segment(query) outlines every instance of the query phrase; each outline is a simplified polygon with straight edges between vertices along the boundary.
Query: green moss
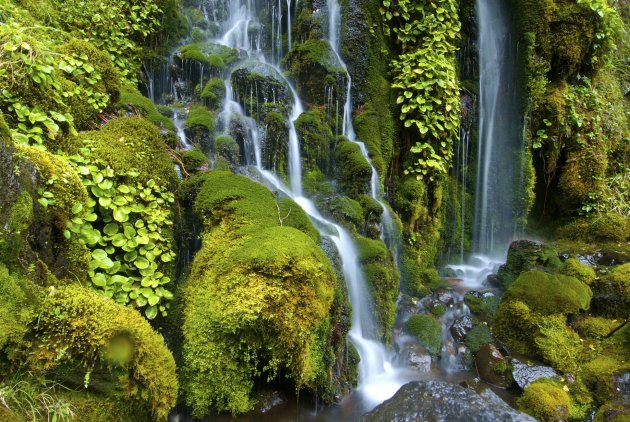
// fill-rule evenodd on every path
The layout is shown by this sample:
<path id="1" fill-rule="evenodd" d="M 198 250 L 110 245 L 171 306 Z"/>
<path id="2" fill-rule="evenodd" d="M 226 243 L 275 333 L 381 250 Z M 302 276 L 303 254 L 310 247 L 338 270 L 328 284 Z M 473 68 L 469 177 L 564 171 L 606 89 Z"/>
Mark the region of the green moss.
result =
<path id="1" fill-rule="evenodd" d="M 341 137 L 337 145 L 335 155 L 336 167 L 338 174 L 338 179 L 342 189 L 351 196 L 357 197 L 361 194 L 367 191 L 371 179 L 372 171 L 370 165 L 362 154 L 358 145 L 349 141 L 345 138 Z"/>
<path id="2" fill-rule="evenodd" d="M 163 137 L 159 130 L 145 119 L 138 117 L 122 117 L 109 122 L 97 131 L 85 132 L 80 135 L 80 140 L 91 141 L 93 154 L 95 158 L 104 160 L 115 172 L 120 173 L 135 169 L 139 172 L 138 181 L 145 183 L 151 179 L 161 185 L 172 186 L 177 183 L 177 176 L 174 170 L 173 164 Z"/>
<path id="3" fill-rule="evenodd" d="M 69 403 L 75 415 L 83 420 L 93 422 L 129 421 L 140 422 L 149 422 L 153 420 L 150 415 L 146 413 L 142 407 L 136 406 L 131 402 L 124 401 L 119 399 L 92 393 L 65 392 L 60 394 L 61 399 Z"/>
<path id="4" fill-rule="evenodd" d="M 441 327 L 440 322 L 436 319 L 427 315 L 412 315 L 406 323 L 406 328 L 410 335 L 414 336 L 432 355 L 439 355 L 442 346 Z"/>
<path id="5" fill-rule="evenodd" d="M 500 267 L 497 274 L 502 285 L 507 288 L 515 281 L 522 272 L 537 268 L 543 268 L 553 270 L 557 270 L 562 266 L 557 253 L 551 246 L 527 240 L 520 240 L 512 243 L 509 248 L 506 264 Z"/>
<path id="6" fill-rule="evenodd" d="M 225 82 L 220 78 L 216 77 L 208 80 L 205 83 L 200 97 L 206 106 L 211 109 L 214 110 L 219 108 L 225 96 Z"/>
<path id="7" fill-rule="evenodd" d="M 195 203 L 195 211 L 205 222 L 206 228 L 202 248 L 195 258 L 190 275 L 183 291 L 183 370 L 186 401 L 193 409 L 193 414 L 198 418 L 207 412 L 209 406 L 234 413 L 244 412 L 252 407 L 251 393 L 258 375 L 270 380 L 280 377 L 280 371 L 300 389 L 326 388 L 323 383 L 327 384 L 328 359 L 330 316 L 336 280 L 329 262 L 312 238 L 285 223 L 294 223 L 306 232 L 313 231 L 306 217 L 293 210 L 296 205 L 288 200 L 275 201 L 273 194 L 266 188 L 244 177 L 220 171 L 212 171 L 197 177 L 196 184 L 199 190 Z M 283 219 L 288 208 L 292 209 L 290 216 Z"/>
<path id="8" fill-rule="evenodd" d="M 439 303 L 437 304 L 435 304 L 430 310 L 433 315 L 438 318 L 442 316 L 446 312 L 446 308 L 443 304 Z"/>
<path id="9" fill-rule="evenodd" d="M 496 311 L 497 307 L 499 303 L 499 299 L 495 296 L 479 297 L 470 293 L 468 293 L 464 296 L 464 300 L 466 304 L 470 309 L 472 313 L 479 316 L 483 318 L 491 318 Z"/>
<path id="10" fill-rule="evenodd" d="M 504 342 L 516 352 L 528 355 L 535 355 L 537 351 L 532 341 L 537 331 L 535 317 L 528 306 L 524 303 L 515 299 L 514 301 L 503 301 L 500 303 L 492 323 L 492 330 L 499 340 Z"/>
<path id="11" fill-rule="evenodd" d="M 569 415 L 570 407 L 570 399 L 568 393 L 562 389 L 560 385 L 554 381 L 546 379 L 541 379 L 531 384 L 525 388 L 523 396 L 517 402 L 518 408 L 544 422 L 552 422 L 566 419 Z"/>
<path id="12" fill-rule="evenodd" d="M 335 221 L 339 222 L 347 228 L 356 233 L 363 231 L 365 224 L 364 212 L 362 207 L 359 202 L 344 196 L 338 196 L 331 201 L 330 208 L 332 215 Z"/>
<path id="13" fill-rule="evenodd" d="M 603 405 L 597 412 L 595 416 L 594 422 L 630 422 L 630 407 L 625 403 L 620 403 L 610 402 Z"/>
<path id="14" fill-rule="evenodd" d="M 191 173 L 197 170 L 201 167 L 208 164 L 208 159 L 204 153 L 196 149 L 195 149 L 184 152 L 181 156 L 181 159 L 187 172 Z"/>
<path id="15" fill-rule="evenodd" d="M 557 230 L 557 235 L 562 238 L 592 242 L 605 242 L 607 241 L 620 242 L 626 241 L 629 237 L 630 229 L 630 222 L 614 212 L 602 215 L 595 216 L 592 218 L 583 218 L 577 219 Z"/>
<path id="16" fill-rule="evenodd" d="M 3 115 L 0 112 L 0 141 L 3 142 L 7 142 L 11 140 L 11 136 L 9 128 L 7 125 Z"/>
<path id="17" fill-rule="evenodd" d="M 464 340 L 465 345 L 474 353 L 476 353 L 486 344 L 494 343 L 494 339 L 490 331 L 489 327 L 485 324 L 480 324 L 474 326 L 471 330 L 466 333 Z"/>
<path id="18" fill-rule="evenodd" d="M 329 175 L 332 162 L 331 157 L 331 151 L 334 138 L 331 128 L 327 123 L 328 117 L 324 109 L 314 107 L 306 112 L 301 114 L 295 122 L 295 126 L 300 138 L 303 162 L 303 168 L 308 169 L 318 168 L 323 172 Z"/>
<path id="19" fill-rule="evenodd" d="M 588 355 L 583 348 L 581 340 L 578 334 L 570 328 L 566 326 L 566 317 L 559 315 L 541 318 L 538 323 L 538 333 L 534 340 L 539 353 L 545 361 L 561 371 L 566 373 L 575 372 L 578 368 L 581 361 L 586 359 Z"/>
<path id="20" fill-rule="evenodd" d="M 237 165 L 241 162 L 240 157 L 241 153 L 240 148 L 237 142 L 231 136 L 227 135 L 221 135 L 216 137 L 215 142 L 215 152 L 219 155 L 226 159 L 229 163 L 233 165 Z"/>
<path id="21" fill-rule="evenodd" d="M 575 313 L 589 308 L 592 292 L 588 286 L 575 278 L 563 275 L 550 274 L 541 271 L 533 270 L 521 274 L 517 280 L 506 291 L 503 301 L 519 300 L 527 304 L 531 310 L 546 315 L 558 313 Z"/>
<path id="22" fill-rule="evenodd" d="M 17 154 L 33 165 L 37 171 L 38 184 L 41 189 L 39 194 L 42 198 L 45 191 L 53 195 L 46 206 L 53 219 L 53 224 L 60 230 L 65 230 L 68 220 L 73 216 L 72 207 L 78 203 L 85 204 L 88 198 L 87 193 L 78 176 L 66 161 L 47 152 L 37 148 L 19 144 L 16 148 Z M 28 218 L 28 213 L 23 216 Z M 38 202 L 40 198 L 35 198 Z"/>
<path id="23" fill-rule="evenodd" d="M 29 329 L 28 325 L 35 315 L 36 311 L 37 299 L 35 288 L 31 282 L 14 274 L 10 274 L 6 267 L 0 264 L 0 296 L 4 299 L 0 305 L 0 351 L 4 351 L 5 347 L 9 345 L 15 346 L 21 343 L 24 336 Z"/>
<path id="24" fill-rule="evenodd" d="M 600 278 L 593 283 L 592 287 L 595 294 L 594 304 L 598 312 L 606 316 L 621 318 L 628 318 L 630 315 L 630 262 L 629 263 L 613 267 L 609 274 Z"/>
<path id="25" fill-rule="evenodd" d="M 187 135 L 191 142 L 199 145 L 204 152 L 208 152 L 210 144 L 208 140 L 214 131 L 215 127 L 215 115 L 205 107 L 200 105 L 195 105 L 190 108 L 185 125 Z"/>
<path id="26" fill-rule="evenodd" d="M 120 97 L 117 104 L 118 107 L 124 109 L 132 109 L 143 116 L 157 127 L 166 129 L 174 132 L 177 130 L 173 122 L 168 118 L 162 115 L 157 109 L 155 105 L 149 98 L 145 97 L 134 87 L 127 85 L 122 85 L 120 92 Z"/>
<path id="27" fill-rule="evenodd" d="M 282 218 L 282 224 L 286 226 L 296 228 L 309 236 L 315 243 L 319 244 L 320 240 L 320 234 L 314 226 L 308 216 L 299 205 L 289 198 L 282 198 L 277 201 L 279 209 L 279 213 Z"/>
<path id="28" fill-rule="evenodd" d="M 570 258 L 565 261 L 561 270 L 562 274 L 573 277 L 588 285 L 589 285 L 595 280 L 596 276 L 595 270 L 588 266 L 583 264 L 576 258 Z"/>
<path id="29" fill-rule="evenodd" d="M 590 316 L 579 320 L 577 323 L 577 330 L 582 336 L 593 339 L 601 339 L 606 337 L 621 326 L 622 322 L 617 320 L 609 319 L 601 317 L 596 317 Z"/>
<path id="30" fill-rule="evenodd" d="M 132 401 L 137 408 L 145 407 L 158 420 L 165 419 L 171 409 L 175 405 L 178 387 L 175 369 L 175 362 L 162 337 L 154 331 L 145 319 L 134 310 L 120 306 L 96 292 L 79 286 L 67 286 L 58 289 L 45 300 L 35 330 L 37 340 L 28 356 L 28 361 L 33 369 L 53 368 L 65 362 L 74 361 L 83 365 L 86 371 L 100 364 L 106 366 L 111 371 L 114 381 L 118 383 L 119 399 Z M 124 361 L 113 359 L 112 346 L 122 339 L 130 349 Z"/>

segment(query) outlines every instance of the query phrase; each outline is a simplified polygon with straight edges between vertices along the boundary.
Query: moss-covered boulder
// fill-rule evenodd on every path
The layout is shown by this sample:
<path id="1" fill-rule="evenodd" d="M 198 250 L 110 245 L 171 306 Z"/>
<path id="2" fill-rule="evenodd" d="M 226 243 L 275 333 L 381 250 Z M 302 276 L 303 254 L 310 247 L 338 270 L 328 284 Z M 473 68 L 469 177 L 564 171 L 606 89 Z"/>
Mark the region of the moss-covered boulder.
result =
<path id="1" fill-rule="evenodd" d="M 291 98 L 289 89 L 285 81 L 274 69 L 269 66 L 260 64 L 246 68 L 240 68 L 233 71 L 231 75 L 231 83 L 234 88 L 237 97 L 236 100 L 243 105 L 248 112 L 253 112 L 252 117 L 259 117 L 262 105 L 266 103 L 275 103 L 284 106 L 290 104 Z"/>
<path id="2" fill-rule="evenodd" d="M 227 135 L 218 135 L 215 140 L 215 153 L 220 156 L 224 158 L 231 166 L 236 166 L 241 164 L 241 151 L 238 143 L 231 136 Z"/>
<path id="3" fill-rule="evenodd" d="M 300 139 L 300 146 L 304 169 L 307 170 L 318 168 L 325 174 L 331 174 L 332 156 L 331 152 L 333 147 L 334 137 L 328 121 L 328 117 L 322 108 L 313 108 L 300 115 L 294 123 Z"/>
<path id="4" fill-rule="evenodd" d="M 441 326 L 440 322 L 436 319 L 428 315 L 412 315 L 406 323 L 406 329 L 409 334 L 413 336 L 433 355 L 439 355 L 442 347 Z"/>
<path id="5" fill-rule="evenodd" d="M 543 268 L 556 269 L 560 267 L 561 263 L 555 250 L 547 245 L 532 241 L 526 240 L 518 240 L 511 243 L 509 248 L 506 263 L 499 268 L 498 273 L 498 279 L 505 288 L 508 288 L 517 278 L 522 272 L 535 268 Z"/>
<path id="6" fill-rule="evenodd" d="M 369 163 L 362 154 L 359 145 L 350 141 L 344 137 L 340 137 L 335 150 L 335 163 L 337 178 L 342 189 L 351 197 L 357 197 L 362 194 L 370 191 L 370 184 L 372 173 L 372 169 Z"/>
<path id="7" fill-rule="evenodd" d="M 342 104 L 345 93 L 345 74 L 329 44 L 326 40 L 318 39 L 311 39 L 301 43 L 297 43 L 284 59 L 286 65 L 296 80 L 296 87 L 301 97 L 308 103 L 323 105 L 327 103 L 326 93 L 322 86 L 330 87 L 336 94 Z"/>
<path id="8" fill-rule="evenodd" d="M 128 85 L 123 85 L 120 91 L 120 96 L 117 103 L 117 107 L 120 109 L 133 112 L 142 116 L 155 125 L 160 128 L 172 131 L 176 131 L 176 127 L 171 120 L 160 113 L 154 103 L 148 98 L 142 95 L 135 87 Z"/>
<path id="9" fill-rule="evenodd" d="M 526 387 L 523 395 L 517 402 L 519 409 L 533 416 L 542 421 L 549 422 L 564 420 L 568 418 L 570 410 L 570 398 L 568 393 L 555 381 L 547 379 L 542 379 L 533 383 Z"/>
<path id="10" fill-rule="evenodd" d="M 502 300 L 505 302 L 518 300 L 524 302 L 533 311 L 543 315 L 575 313 L 579 311 L 588 309 L 592 295 L 590 288 L 585 284 L 573 277 L 557 274 L 552 274 L 537 270 L 533 270 L 521 274 L 518 278 L 507 290 Z"/>
<path id="11" fill-rule="evenodd" d="M 188 140 L 199 147 L 206 154 L 212 150 L 213 146 L 213 142 L 212 142 L 215 125 L 216 116 L 212 112 L 202 105 L 196 105 L 190 108 L 185 124 L 185 132 Z"/>
<path id="12" fill-rule="evenodd" d="M 630 263 L 613 267 L 608 275 L 601 277 L 592 283 L 593 293 L 593 310 L 601 315 L 610 317 L 627 319 L 630 315 Z"/>
<path id="13" fill-rule="evenodd" d="M 155 420 L 164 420 L 176 403 L 178 387 L 173 356 L 166 346 L 162 337 L 154 331 L 145 319 L 136 311 L 119 305 L 96 292 L 80 286 L 67 286 L 55 290 L 43 301 L 36 324 L 33 328 L 35 340 L 26 357 L 30 367 L 35 371 L 49 370 L 54 372 L 59 381 L 72 384 L 75 375 L 90 388 L 106 393 L 114 399 L 134 403 L 130 408 L 143 408 L 145 414 L 151 414 Z"/>
<path id="14" fill-rule="evenodd" d="M 226 172 L 214 171 L 200 176 L 194 209 L 206 224 L 202 247 L 195 257 L 190 274 L 182 291 L 182 354 L 185 397 L 195 416 L 203 416 L 211 406 L 218 410 L 240 413 L 253 408 L 252 395 L 255 383 L 261 375 L 267 379 L 288 379 L 299 389 L 328 388 L 328 372 L 334 359 L 329 341 L 331 323 L 338 323 L 330 318 L 337 282 L 329 262 L 312 237 L 314 228 L 292 201 L 277 201 L 268 189 L 246 178 Z M 288 226 L 290 222 L 306 232 Z"/>
<path id="15" fill-rule="evenodd" d="M 595 270 L 591 267 L 584 264 L 578 259 L 573 257 L 565 260 L 562 266 L 561 271 L 562 274 L 573 277 L 589 285 L 595 280 L 596 276 Z"/>

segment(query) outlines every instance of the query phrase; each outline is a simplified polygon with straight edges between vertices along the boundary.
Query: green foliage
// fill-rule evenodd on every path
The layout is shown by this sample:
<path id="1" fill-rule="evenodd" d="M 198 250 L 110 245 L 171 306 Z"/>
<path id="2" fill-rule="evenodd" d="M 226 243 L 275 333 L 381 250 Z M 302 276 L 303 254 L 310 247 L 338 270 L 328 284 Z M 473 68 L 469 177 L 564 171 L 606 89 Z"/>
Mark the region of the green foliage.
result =
<path id="1" fill-rule="evenodd" d="M 455 58 L 461 25 L 459 19 L 456 0 L 443 0 L 426 3 L 419 3 L 408 0 L 395 2 L 383 0 L 381 12 L 395 36 L 396 42 L 400 44 L 401 54 L 392 62 L 393 80 L 392 86 L 400 91 L 397 101 L 401 106 L 400 119 L 404 121 L 404 127 L 415 127 L 419 133 L 420 140 L 411 149 L 415 159 L 413 165 L 407 169 L 406 173 L 415 174 L 418 179 L 426 178 L 431 181 L 441 174 L 445 174 L 450 166 L 453 154 L 452 147 L 454 140 L 458 138 L 460 103 Z"/>
<path id="2" fill-rule="evenodd" d="M 428 315 L 412 315 L 406 323 L 406 328 L 410 335 L 414 336 L 432 355 L 439 355 L 442 346 L 441 325 L 438 320 Z"/>
<path id="3" fill-rule="evenodd" d="M 496 311 L 499 301 L 499 299 L 495 296 L 479 297 L 470 293 L 466 293 L 464 297 L 465 303 L 470 309 L 472 313 L 481 317 L 486 318 L 491 317 Z"/>
<path id="4" fill-rule="evenodd" d="M 175 403 L 178 389 L 174 360 L 164 341 L 136 311 L 118 305 L 101 294 L 79 286 L 66 286 L 55 291 L 43 302 L 35 330 L 35 345 L 27 357 L 31 367 L 36 370 L 51 369 L 70 361 L 80 363 L 87 372 L 100 365 L 109 369 L 114 377 L 122 375 L 118 385 L 121 390 L 119 400 L 131 400 L 136 406 L 147 408 L 156 420 L 164 420 Z M 117 343 L 125 345 L 125 360 L 115 359 L 112 353 Z"/>
<path id="5" fill-rule="evenodd" d="M 588 309 L 592 295 L 590 288 L 585 284 L 572 277 L 547 273 L 534 270 L 522 273 L 519 277 L 508 289 L 503 297 L 503 301 L 520 300 L 527 304 L 532 311 L 537 312 L 543 315 L 576 313 L 580 310 Z"/>
<path id="6" fill-rule="evenodd" d="M 553 422 L 561 420 L 566 420 L 569 415 L 570 407 L 570 398 L 568 394 L 557 382 L 547 379 L 542 379 L 536 381 L 525 388 L 523 396 L 517 402 L 518 408 L 544 422 Z"/>
<path id="7" fill-rule="evenodd" d="M 595 280 L 596 276 L 595 270 L 587 265 L 583 264 L 576 258 L 570 258 L 565 261 L 561 270 L 562 274 L 573 277 L 588 285 L 589 285 Z"/>
<path id="8" fill-rule="evenodd" d="M 343 196 L 338 196 L 331 201 L 330 208 L 335 221 L 339 222 L 351 230 L 358 233 L 362 232 L 365 225 L 365 220 L 363 208 L 362 208 L 360 203 L 350 198 Z"/>
<path id="9" fill-rule="evenodd" d="M 195 212 L 204 221 L 205 229 L 202 248 L 195 257 L 190 275 L 183 289 L 183 349 L 186 402 L 192 407 L 195 417 L 202 417 L 211 406 L 220 411 L 240 413 L 252 408 L 251 392 L 256 378 L 277 379 L 281 373 L 293 381 L 297 389 L 324 387 L 320 383 L 327 383 L 327 333 L 330 328 L 329 314 L 333 300 L 335 277 L 327 259 L 309 236 L 284 224 L 294 212 L 292 202 L 275 203 L 273 194 L 266 188 L 244 177 L 221 171 L 211 171 L 190 179 L 186 185 L 197 186 L 198 193 L 194 206 Z M 284 220 L 288 206 L 292 213 Z"/>
<path id="10" fill-rule="evenodd" d="M 169 301 L 173 296 L 164 286 L 172 281 L 169 276 L 159 270 L 174 259 L 170 238 L 167 234 L 173 224 L 169 204 L 175 201 L 173 194 L 153 179 L 145 181 L 139 178 L 139 172 L 133 168 L 123 172 L 115 172 L 109 164 L 102 160 L 94 157 L 92 141 L 86 140 L 78 155 L 71 155 L 68 159 L 82 179 L 82 183 L 90 193 L 90 199 L 75 203 L 72 208 L 73 217 L 64 232 L 67 239 L 78 235 L 79 241 L 90 248 L 91 256 L 88 273 L 95 288 L 104 292 L 107 297 L 112 298 L 119 304 L 127 304 L 143 309 L 147 318 L 152 319 L 160 312 L 166 316 Z"/>
<path id="11" fill-rule="evenodd" d="M 494 343 L 494 339 L 490 331 L 489 327 L 485 324 L 480 324 L 474 326 L 471 330 L 466 333 L 464 340 L 465 345 L 470 348 L 471 352 L 476 353 L 486 344 Z"/>
<path id="12" fill-rule="evenodd" d="M 64 399 L 60 394 L 65 388 L 53 381 L 47 380 L 41 377 L 37 377 L 30 373 L 24 373 L 18 372 L 4 378 L 0 383 L 0 396 L 2 400 L 0 407 L 0 417 L 3 421 L 12 422 L 37 421 L 43 420 L 50 421 L 66 422 L 73 421 L 78 415 L 71 403 Z"/>

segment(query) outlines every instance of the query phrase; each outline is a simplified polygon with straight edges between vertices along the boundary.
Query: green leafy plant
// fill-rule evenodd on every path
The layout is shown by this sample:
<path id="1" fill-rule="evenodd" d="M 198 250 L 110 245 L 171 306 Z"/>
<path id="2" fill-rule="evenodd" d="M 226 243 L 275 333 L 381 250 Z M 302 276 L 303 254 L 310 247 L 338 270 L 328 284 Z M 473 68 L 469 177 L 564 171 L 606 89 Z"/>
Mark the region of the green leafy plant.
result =
<path id="1" fill-rule="evenodd" d="M 395 2 L 384 0 L 380 10 L 388 25 L 386 33 L 394 33 L 396 42 L 400 45 L 401 53 L 392 63 L 393 82 L 392 86 L 401 92 L 396 101 L 401 107 L 400 119 L 404 121 L 404 127 L 414 127 L 418 130 L 420 140 L 410 149 L 414 156 L 414 163 L 406 170 L 406 174 L 415 174 L 417 178 L 432 180 L 438 175 L 446 173 L 453 157 L 452 145 L 459 133 L 459 88 L 456 71 L 455 58 L 461 25 L 458 17 L 457 2 L 453 0 L 437 0 L 429 2 L 415 2 L 408 0 Z"/>
<path id="2" fill-rule="evenodd" d="M 118 174 L 102 160 L 92 158 L 91 144 L 88 139 L 78 155 L 67 157 L 80 176 L 91 197 L 87 204 L 76 203 L 72 210 L 73 215 L 64 234 L 67 238 L 76 236 L 91 249 L 91 261 L 89 265 L 89 275 L 95 287 L 120 304 L 143 308 L 147 318 L 154 319 L 160 311 L 165 316 L 173 294 L 163 286 L 171 282 L 170 277 L 161 271 L 161 264 L 171 262 L 174 258 L 171 241 L 167 234 L 173 223 L 169 204 L 174 203 L 174 196 L 167 188 L 159 185 L 152 179 L 143 184 L 138 179 L 139 173 L 134 169 Z"/>

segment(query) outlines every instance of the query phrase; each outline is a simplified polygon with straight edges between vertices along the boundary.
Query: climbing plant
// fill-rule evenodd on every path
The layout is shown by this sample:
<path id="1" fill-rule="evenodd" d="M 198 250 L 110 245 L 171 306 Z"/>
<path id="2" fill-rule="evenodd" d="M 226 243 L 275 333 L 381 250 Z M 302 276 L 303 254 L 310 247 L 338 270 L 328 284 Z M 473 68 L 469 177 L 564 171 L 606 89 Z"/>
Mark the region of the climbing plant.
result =
<path id="1" fill-rule="evenodd" d="M 78 236 L 79 240 L 90 248 L 91 256 L 89 275 L 94 286 L 118 303 L 144 309 L 146 317 L 153 320 L 159 312 L 166 316 L 172 293 L 164 287 L 171 281 L 169 276 L 160 271 L 163 263 L 171 262 L 175 256 L 168 233 L 173 223 L 169 204 L 174 203 L 174 195 L 165 187 L 161 186 L 151 179 L 143 183 L 138 178 L 139 174 L 134 168 L 118 174 L 103 161 L 93 158 L 90 141 L 86 140 L 78 155 L 69 156 L 68 160 L 80 176 L 91 197 L 87 204 L 76 203 L 72 209 L 73 215 L 63 235 L 68 238 Z"/>
<path id="2" fill-rule="evenodd" d="M 400 119 L 404 121 L 404 127 L 416 127 L 420 140 L 410 149 L 414 156 L 414 163 L 405 171 L 421 179 L 433 180 L 437 175 L 446 173 L 451 162 L 453 141 L 457 138 L 459 130 L 459 88 L 456 71 L 455 58 L 461 25 L 458 16 L 456 0 L 436 0 L 425 2 L 406 0 L 396 1 L 384 0 L 380 11 L 386 22 L 386 33 L 393 35 L 402 53 L 392 62 L 393 86 L 400 92 L 397 101 L 401 108 Z"/>

